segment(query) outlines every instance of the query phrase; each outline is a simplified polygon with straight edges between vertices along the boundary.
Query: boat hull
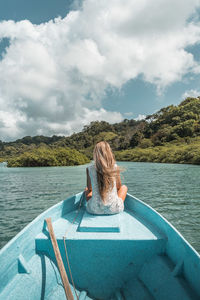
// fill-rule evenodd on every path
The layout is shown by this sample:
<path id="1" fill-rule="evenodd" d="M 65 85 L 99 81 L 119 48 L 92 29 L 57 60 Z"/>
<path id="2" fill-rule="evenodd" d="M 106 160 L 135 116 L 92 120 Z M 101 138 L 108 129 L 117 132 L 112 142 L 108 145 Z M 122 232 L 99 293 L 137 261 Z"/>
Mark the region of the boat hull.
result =
<path id="1" fill-rule="evenodd" d="M 179 299 L 200 299 L 200 256 L 173 226 L 164 218 L 149 206 L 131 195 L 127 195 L 124 213 L 112 216 L 98 216 L 88 215 L 85 210 L 84 194 L 80 193 L 59 203 L 43 213 L 27 226 L 0 251 L 0 299 L 64 299 L 65 296 L 45 221 L 46 218 L 51 217 L 58 244 L 69 279 L 71 281 L 66 258 L 63 236 L 65 236 L 70 265 L 77 292 L 82 299 L 121 299 L 158 299 L 162 300 Z"/>

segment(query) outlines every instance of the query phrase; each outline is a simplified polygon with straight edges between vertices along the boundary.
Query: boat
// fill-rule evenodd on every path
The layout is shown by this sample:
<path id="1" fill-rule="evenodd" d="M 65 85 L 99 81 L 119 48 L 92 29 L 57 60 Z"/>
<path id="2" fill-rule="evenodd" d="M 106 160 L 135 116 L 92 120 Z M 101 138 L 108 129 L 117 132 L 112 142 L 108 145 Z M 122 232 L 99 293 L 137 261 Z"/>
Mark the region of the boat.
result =
<path id="1" fill-rule="evenodd" d="M 200 255 L 168 221 L 150 206 L 127 193 L 124 212 L 113 215 L 92 215 L 87 213 L 84 193 L 81 192 L 51 207 L 36 218 L 1 249 L 0 254 L 0 300 L 20 299 L 31 300 L 41 299 L 56 300 L 66 299 L 65 293 L 48 229 L 46 220 L 51 217 L 53 229 L 74 299 L 102 299 L 119 300 L 125 299 L 148 300 L 152 299 L 163 300 L 183 300 L 200 299 Z"/>
<path id="2" fill-rule="evenodd" d="M 7 166 L 7 162 L 6 161 L 4 162 L 0 162 L 0 168 L 6 168 Z"/>

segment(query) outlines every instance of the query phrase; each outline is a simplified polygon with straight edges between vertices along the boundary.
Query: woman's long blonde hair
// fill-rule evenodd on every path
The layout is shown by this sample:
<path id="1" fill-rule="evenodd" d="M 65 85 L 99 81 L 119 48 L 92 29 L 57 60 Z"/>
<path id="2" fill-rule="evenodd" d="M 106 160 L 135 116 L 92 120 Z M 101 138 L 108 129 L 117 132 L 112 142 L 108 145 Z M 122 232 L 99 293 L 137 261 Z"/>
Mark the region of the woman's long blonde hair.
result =
<path id="1" fill-rule="evenodd" d="M 115 167 L 116 161 L 113 153 L 110 146 L 107 142 L 103 141 L 97 143 L 94 149 L 93 156 L 94 161 L 97 174 L 97 180 L 100 194 L 103 202 L 104 202 L 105 197 L 110 188 L 113 188 L 114 184 L 114 180 L 116 179 L 119 174 L 118 168 Z"/>

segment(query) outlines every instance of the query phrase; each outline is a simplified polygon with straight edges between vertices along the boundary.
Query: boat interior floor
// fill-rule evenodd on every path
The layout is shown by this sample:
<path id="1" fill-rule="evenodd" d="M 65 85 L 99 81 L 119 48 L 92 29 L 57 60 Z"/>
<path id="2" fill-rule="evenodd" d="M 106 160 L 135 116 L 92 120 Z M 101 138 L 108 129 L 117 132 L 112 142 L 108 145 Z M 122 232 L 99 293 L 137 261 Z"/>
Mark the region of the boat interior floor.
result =
<path id="1" fill-rule="evenodd" d="M 84 208 L 82 208 L 78 211 L 72 211 L 64 215 L 53 222 L 53 227 L 66 270 L 70 281 L 70 276 L 68 268 L 64 240 L 64 236 L 71 270 L 79 299 L 103 299 L 118 300 L 122 299 L 149 300 L 153 299 L 160 300 L 166 300 L 175 299 L 188 300 L 198 299 L 180 272 L 180 268 L 174 265 L 165 252 L 167 238 L 160 230 L 136 213 L 127 210 L 120 214 L 109 216 L 97 216 L 89 215 Z M 47 230 L 44 223 L 43 231 L 35 237 L 35 253 L 28 261 L 21 256 L 18 265 L 18 269 L 17 273 L 5 288 L 0 299 L 49 299 L 65 299 L 65 294 L 58 270 L 56 266 L 55 258 Z M 71 285 L 75 300 L 77 295 Z M 26 291 L 22 290 L 26 281 Z"/>

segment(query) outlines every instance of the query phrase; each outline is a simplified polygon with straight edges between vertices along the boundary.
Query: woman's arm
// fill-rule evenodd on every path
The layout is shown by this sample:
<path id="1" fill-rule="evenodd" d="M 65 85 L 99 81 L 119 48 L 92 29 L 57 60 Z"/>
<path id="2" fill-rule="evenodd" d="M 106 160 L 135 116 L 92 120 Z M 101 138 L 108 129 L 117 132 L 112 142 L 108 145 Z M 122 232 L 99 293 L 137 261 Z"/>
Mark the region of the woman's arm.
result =
<path id="1" fill-rule="evenodd" d="M 118 167 L 117 171 L 117 175 L 116 180 L 117 191 L 118 197 L 119 197 L 124 201 L 125 201 L 127 193 L 127 189 L 128 190 L 126 185 L 122 185 L 121 183 L 120 172 Z"/>
<path id="2" fill-rule="evenodd" d="M 121 181 L 119 168 L 117 168 L 116 184 L 117 190 L 118 191 L 121 187 Z"/>
<path id="3" fill-rule="evenodd" d="M 86 200 L 88 201 L 92 196 L 92 191 L 91 180 L 89 174 L 88 168 L 86 168 L 87 183 L 87 187 L 85 189 Z"/>

